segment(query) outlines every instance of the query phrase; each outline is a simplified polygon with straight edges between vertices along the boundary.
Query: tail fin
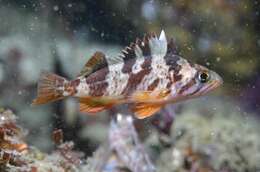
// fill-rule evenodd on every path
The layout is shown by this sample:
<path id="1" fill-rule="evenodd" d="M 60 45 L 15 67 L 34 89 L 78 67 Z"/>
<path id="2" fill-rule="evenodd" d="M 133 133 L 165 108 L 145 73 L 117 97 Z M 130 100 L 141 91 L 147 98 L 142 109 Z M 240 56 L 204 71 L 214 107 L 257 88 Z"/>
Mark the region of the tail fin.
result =
<path id="1" fill-rule="evenodd" d="M 55 74 L 53 74 L 45 71 L 41 73 L 39 82 L 38 83 L 37 98 L 33 100 L 32 105 L 36 105 L 43 104 L 54 101 L 64 98 L 63 91 L 63 90 L 59 88 L 65 87 L 63 87 L 65 82 L 67 82 L 68 81 L 64 78 Z"/>

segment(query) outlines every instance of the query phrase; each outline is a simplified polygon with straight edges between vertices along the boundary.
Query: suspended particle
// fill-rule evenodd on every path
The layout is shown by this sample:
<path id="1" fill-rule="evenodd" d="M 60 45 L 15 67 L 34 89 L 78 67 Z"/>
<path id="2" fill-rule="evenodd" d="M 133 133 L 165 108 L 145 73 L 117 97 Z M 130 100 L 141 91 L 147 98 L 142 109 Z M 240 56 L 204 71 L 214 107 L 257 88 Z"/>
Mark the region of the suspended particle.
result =
<path id="1" fill-rule="evenodd" d="M 56 4 L 53 8 L 54 11 L 58 11 L 59 9 L 59 8 Z"/>

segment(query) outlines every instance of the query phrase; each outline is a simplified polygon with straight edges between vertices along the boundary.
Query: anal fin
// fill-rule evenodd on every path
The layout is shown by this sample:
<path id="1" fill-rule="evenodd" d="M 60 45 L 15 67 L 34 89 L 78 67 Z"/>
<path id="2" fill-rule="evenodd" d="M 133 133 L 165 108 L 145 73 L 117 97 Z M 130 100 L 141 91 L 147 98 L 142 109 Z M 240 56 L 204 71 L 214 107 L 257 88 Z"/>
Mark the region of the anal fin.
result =
<path id="1" fill-rule="evenodd" d="M 157 112 L 161 109 L 163 105 L 161 104 L 144 103 L 137 103 L 132 106 L 132 110 L 134 113 L 136 118 L 141 119 L 143 119 L 151 116 Z"/>

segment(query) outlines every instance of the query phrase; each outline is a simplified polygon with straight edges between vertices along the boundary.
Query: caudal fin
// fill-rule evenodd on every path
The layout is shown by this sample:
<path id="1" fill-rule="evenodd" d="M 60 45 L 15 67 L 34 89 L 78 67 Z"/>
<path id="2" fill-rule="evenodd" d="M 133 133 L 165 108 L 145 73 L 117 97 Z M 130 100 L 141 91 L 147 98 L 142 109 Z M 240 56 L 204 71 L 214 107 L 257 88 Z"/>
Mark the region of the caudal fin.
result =
<path id="1" fill-rule="evenodd" d="M 63 93 L 64 84 L 67 80 L 64 78 L 55 74 L 53 74 L 45 71 L 41 73 L 39 82 L 38 83 L 37 98 L 33 100 L 32 105 L 36 105 L 43 104 L 54 101 L 64 98 Z"/>

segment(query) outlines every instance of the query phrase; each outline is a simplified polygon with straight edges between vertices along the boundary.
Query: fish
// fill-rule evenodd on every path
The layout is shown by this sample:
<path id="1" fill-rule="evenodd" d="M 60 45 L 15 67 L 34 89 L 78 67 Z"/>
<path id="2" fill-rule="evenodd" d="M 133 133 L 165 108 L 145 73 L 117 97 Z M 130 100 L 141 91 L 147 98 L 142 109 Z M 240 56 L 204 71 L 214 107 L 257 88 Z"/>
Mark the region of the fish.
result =
<path id="1" fill-rule="evenodd" d="M 143 119 L 151 116 L 157 112 L 166 105 L 170 103 L 175 103 L 204 95 L 222 85 L 223 81 L 220 75 L 204 66 L 190 62 L 176 53 L 176 45 L 174 39 L 167 39 L 163 29 L 158 37 L 155 33 L 145 34 L 142 40 L 138 38 L 128 46 L 117 56 L 112 58 L 107 56 L 100 51 L 95 52 L 89 59 L 79 74 L 75 79 L 70 81 L 63 77 L 46 71 L 41 72 L 38 84 L 37 97 L 33 100 L 32 105 L 39 105 L 63 99 L 67 97 L 77 97 L 79 100 L 79 110 L 84 113 L 93 114 L 106 110 L 118 105 L 127 104 L 129 108 L 136 118 Z"/>

